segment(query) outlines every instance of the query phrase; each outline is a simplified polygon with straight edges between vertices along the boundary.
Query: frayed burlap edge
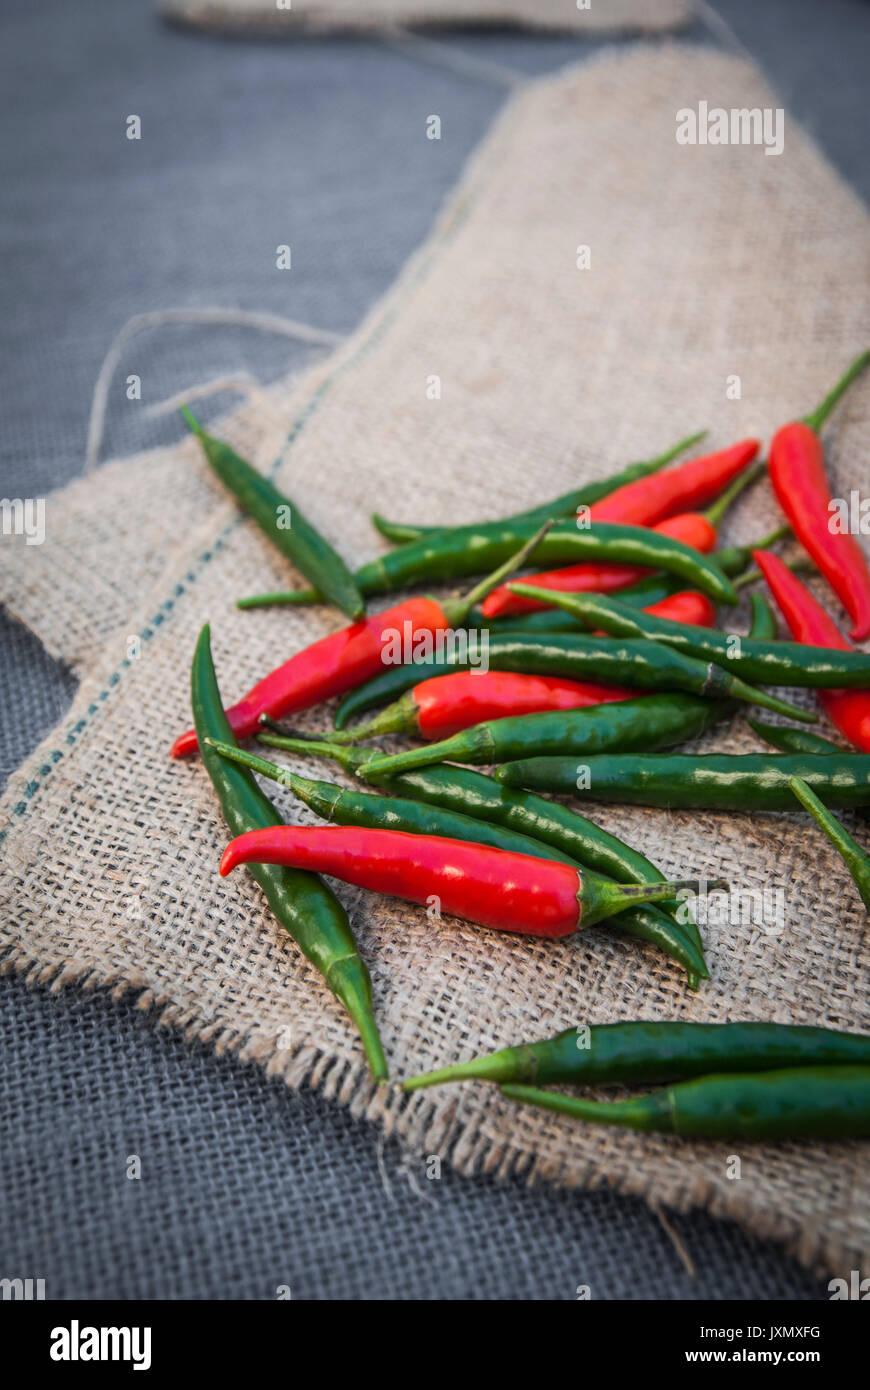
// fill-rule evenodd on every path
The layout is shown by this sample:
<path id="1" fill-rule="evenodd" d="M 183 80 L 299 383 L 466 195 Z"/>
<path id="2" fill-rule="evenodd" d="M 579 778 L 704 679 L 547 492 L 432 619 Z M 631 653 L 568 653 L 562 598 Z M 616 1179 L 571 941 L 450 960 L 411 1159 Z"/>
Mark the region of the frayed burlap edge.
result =
<path id="1" fill-rule="evenodd" d="M 457 1129 L 451 1117 L 457 1106 L 450 1107 L 432 1124 L 427 1119 L 431 1098 L 420 1093 L 408 1097 L 392 1083 L 377 1087 L 357 1056 L 334 1057 L 311 1045 L 285 1051 L 266 1046 L 254 1036 L 197 1017 L 195 1012 L 164 1001 L 148 988 L 135 995 L 137 982 L 70 963 L 60 968 L 44 966 L 24 952 L 11 948 L 0 959 L 0 976 L 14 972 L 23 976 L 28 988 L 47 987 L 50 994 L 78 986 L 85 994 L 102 987 L 115 1003 L 134 993 L 136 1009 L 145 1014 L 156 1013 L 156 1027 L 176 1031 L 188 1042 L 210 1046 L 218 1057 L 234 1056 L 240 1063 L 260 1065 L 270 1080 L 280 1079 L 293 1092 L 309 1087 L 325 1099 L 345 1106 L 355 1120 L 375 1125 L 386 1139 L 397 1138 L 406 1151 L 426 1157 L 435 1154 L 466 1178 L 486 1175 L 502 1181 L 523 1177 L 530 1188 L 543 1182 L 563 1190 L 594 1190 L 606 1187 L 622 1195 L 642 1198 L 653 1211 L 662 1206 L 679 1215 L 702 1209 L 721 1219 L 731 1221 L 755 1239 L 775 1241 L 821 1279 L 829 1272 L 842 1273 L 849 1261 L 840 1246 L 827 1240 L 820 1229 L 807 1230 L 775 1213 L 755 1212 L 750 1220 L 742 1219 L 713 1184 L 695 1180 L 676 1184 L 653 1199 L 640 1170 L 636 1177 L 609 1178 L 589 1162 L 579 1169 L 535 1155 L 508 1139 L 474 1132 L 474 1120 Z M 402 1132 L 400 1122 L 416 1110 L 410 1129 Z M 466 1082 L 462 1086 L 482 1086 L 486 1083 Z"/>

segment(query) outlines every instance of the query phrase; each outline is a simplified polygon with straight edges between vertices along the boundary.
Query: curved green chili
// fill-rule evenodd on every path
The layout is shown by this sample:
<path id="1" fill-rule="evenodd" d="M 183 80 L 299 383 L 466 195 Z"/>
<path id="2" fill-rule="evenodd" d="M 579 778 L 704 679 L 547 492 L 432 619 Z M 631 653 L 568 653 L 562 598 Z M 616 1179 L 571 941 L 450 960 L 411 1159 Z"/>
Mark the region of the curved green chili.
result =
<path id="1" fill-rule="evenodd" d="M 404 1090 L 415 1090 L 442 1083 L 478 1079 L 499 1084 L 582 1085 L 656 1083 L 724 1072 L 776 1070 L 795 1067 L 843 1065 L 870 1065 L 870 1036 L 846 1033 L 820 1027 L 754 1022 L 709 1023 L 634 1021 L 567 1029 L 554 1037 L 533 1043 L 520 1044 L 403 1081 Z"/>
<path id="2" fill-rule="evenodd" d="M 187 407 L 182 407 L 181 413 L 198 440 L 213 471 L 236 498 L 243 510 L 254 519 L 262 531 L 320 592 L 353 620 L 361 618 L 365 611 L 364 599 L 348 567 L 336 551 L 288 498 L 279 492 L 272 482 L 222 441 L 208 435 Z"/>
<path id="3" fill-rule="evenodd" d="M 682 440 L 654 459 L 632 464 L 615 474 L 595 482 L 588 483 L 537 506 L 489 523 L 478 523 L 498 528 L 505 524 L 531 522 L 538 526 L 547 520 L 576 515 L 578 507 L 591 505 L 631 482 L 657 472 L 683 452 L 705 437 L 708 431 L 701 431 Z M 428 525 L 418 526 L 387 521 L 375 512 L 372 517 L 373 524 L 389 541 L 398 538 L 402 540 L 414 539 L 456 528 L 446 525 L 441 527 Z"/>
<path id="4" fill-rule="evenodd" d="M 682 657 L 683 667 L 678 671 L 672 662 L 664 662 L 671 676 L 662 682 L 666 690 L 739 700 L 812 722 L 819 718 L 814 712 L 801 709 L 753 688 L 711 663 L 705 663 Z M 415 736 L 420 732 L 420 717 L 416 684 L 414 690 L 406 693 L 380 711 L 373 719 L 346 732 L 336 731 L 333 737 L 335 742 L 354 742 L 393 733 Z M 603 692 L 599 691 L 600 703 L 607 703 Z M 664 676 L 665 672 L 657 671 L 656 676 Z M 659 688 L 657 680 L 653 688 Z"/>
<path id="5" fill-rule="evenodd" d="M 634 1099 L 609 1102 L 591 1101 L 520 1085 L 502 1086 L 505 1097 L 583 1120 L 703 1139 L 837 1139 L 870 1137 L 870 1066 L 840 1066 L 712 1075 L 680 1083 Z"/>
<path id="6" fill-rule="evenodd" d="M 572 599 L 570 611 L 590 627 L 603 629 L 623 639 L 648 639 L 665 644 L 695 658 L 710 660 L 754 683 L 813 688 L 859 688 L 870 685 L 870 655 L 789 641 L 768 642 L 668 620 L 637 610 L 612 598 L 591 594 L 559 595 L 564 600 Z M 522 594 L 528 587 L 516 582 L 510 586 Z M 550 593 L 548 601 L 554 602 L 556 596 Z"/>
<path id="7" fill-rule="evenodd" d="M 344 908 L 323 882 L 313 874 L 265 864 L 251 864 L 248 871 L 259 884 L 278 922 L 293 938 L 356 1023 L 372 1075 L 380 1081 L 387 1077 L 387 1067 L 373 1013 L 369 972 L 359 954 Z M 236 742 L 223 709 L 212 660 L 208 624 L 200 632 L 192 662 L 191 687 L 194 722 L 205 768 L 217 793 L 223 815 L 234 837 L 251 830 L 281 825 L 281 817 L 249 772 L 222 759 L 207 741 L 213 739 L 232 746 Z"/>
<path id="8" fill-rule="evenodd" d="M 342 701 L 335 721 L 343 729 L 351 717 L 398 697 L 420 681 L 445 672 L 486 666 L 490 669 L 579 680 L 589 680 L 647 690 L 668 691 L 746 698 L 751 690 L 752 701 L 794 716 L 795 707 L 744 686 L 732 685 L 733 677 L 720 668 L 719 663 L 688 658 L 663 644 L 643 639 L 627 641 L 604 637 L 564 634 L 501 632 L 446 652 L 443 658 L 425 662 L 392 665 L 377 676 L 356 688 Z M 815 718 L 811 711 L 800 711 L 803 718 Z"/>
<path id="9" fill-rule="evenodd" d="M 344 789 L 336 785 L 304 778 L 237 747 L 213 741 L 212 746 L 226 759 L 239 763 L 286 786 L 318 815 L 335 824 L 404 831 L 409 833 L 458 839 L 537 858 L 566 863 L 589 874 L 591 869 L 557 848 L 517 831 L 433 804 L 394 796 L 386 797 Z M 673 929 L 679 925 L 652 904 L 641 904 L 608 919 L 608 923 L 634 936 L 658 946 L 683 966 L 690 978 L 691 988 L 697 988 L 697 976 L 708 975 L 702 955 L 692 942 Z M 597 873 L 596 878 L 609 883 L 626 881 Z M 644 882 L 661 882 L 660 874 Z"/>
<path id="10" fill-rule="evenodd" d="M 767 641 L 777 640 L 778 632 L 778 626 L 775 614 L 767 598 L 762 594 L 754 592 L 750 595 L 751 619 L 749 635 L 752 639 Z"/>
<path id="11" fill-rule="evenodd" d="M 269 778 L 292 791 L 294 795 L 324 820 L 343 826 L 355 825 L 464 840 L 581 867 L 571 856 L 552 846 L 547 846 L 525 834 L 477 820 L 466 814 L 398 796 L 385 796 L 344 788 L 339 785 L 302 777 L 243 749 L 215 740 L 209 740 L 212 747 L 224 758 Z"/>
<path id="12" fill-rule="evenodd" d="M 584 624 L 577 618 L 564 611 L 548 609 L 507 616 L 485 623 L 493 634 L 503 632 L 578 633 L 584 630 Z M 645 608 L 668 598 L 685 586 L 680 579 L 664 574 L 653 574 L 637 584 L 618 592 L 618 600 L 635 608 Z M 791 529 L 786 526 L 751 546 L 732 547 L 714 552 L 711 557 L 719 569 L 731 579 L 740 576 L 751 563 L 752 550 L 762 548 Z M 752 632 L 750 636 L 767 638 L 767 632 Z M 750 596 L 753 606 L 756 598 L 766 602 L 761 595 L 754 594 Z M 769 635 L 772 640 L 777 634 L 774 619 L 774 629 Z"/>
<path id="13" fill-rule="evenodd" d="M 367 763 L 366 778 L 375 781 L 418 767 L 446 761 L 465 763 L 498 763 L 525 757 L 546 757 L 568 753 L 585 756 L 613 749 L 653 749 L 695 738 L 733 711 L 733 702 L 708 700 L 685 694 L 661 694 L 575 710 L 547 712 L 487 721 L 438 742 L 393 755 L 376 755 Z"/>
<path id="14" fill-rule="evenodd" d="M 813 733 L 805 729 L 782 725 L 774 725 L 748 718 L 747 723 L 763 741 L 783 752 L 797 754 L 830 754 L 843 755 L 846 750 L 834 742 Z"/>
<path id="15" fill-rule="evenodd" d="M 493 775 L 502 784 L 576 796 L 585 795 L 596 801 L 686 809 L 710 809 L 750 812 L 795 810 L 790 778 L 801 777 L 828 806 L 848 808 L 870 805 L 870 755 L 843 753 L 838 755 L 674 754 L 613 754 L 583 757 L 532 757 L 504 764 Z"/>
<path id="16" fill-rule="evenodd" d="M 379 788 L 522 834 L 619 883 L 653 883 L 661 881 L 662 874 L 648 859 L 618 838 L 577 813 L 528 792 L 502 788 L 492 778 L 470 769 L 446 764 L 417 769 L 378 783 Z M 613 922 L 633 934 L 658 946 L 686 968 L 691 988 L 697 987 L 697 978 L 708 978 L 700 935 L 695 922 L 678 923 L 664 908 L 648 904 L 619 915 Z M 270 746 L 305 755 L 330 758 L 349 773 L 365 778 L 367 764 L 374 755 L 372 751 L 264 733 L 259 740 Z"/>
<path id="17" fill-rule="evenodd" d="M 494 635 L 508 632 L 567 633 L 581 634 L 584 630 L 584 625 L 571 615 L 553 608 L 510 615 L 481 623 Z M 633 607 L 644 608 L 670 597 L 684 587 L 678 579 L 664 575 L 653 575 L 633 586 L 619 591 L 619 599 Z"/>
<path id="18" fill-rule="evenodd" d="M 806 783 L 800 777 L 792 777 L 789 782 L 793 793 L 813 818 L 840 854 L 857 886 L 865 907 L 870 911 L 870 857 L 827 809 Z"/>
<path id="19" fill-rule="evenodd" d="M 399 547 L 358 569 L 354 577 L 364 596 L 386 593 L 420 584 L 450 583 L 460 578 L 490 571 L 511 557 L 536 532 L 537 522 L 526 521 L 486 527 L 468 526 L 432 535 Z M 536 548 L 536 562 L 543 565 L 604 561 L 636 565 L 677 575 L 684 581 L 684 586 L 699 589 L 717 602 L 734 605 L 738 596 L 730 581 L 708 557 L 650 528 L 600 522 L 582 528 L 563 522 L 556 523 Z M 316 589 L 250 597 L 237 601 L 241 607 L 312 603 L 321 597 Z"/>

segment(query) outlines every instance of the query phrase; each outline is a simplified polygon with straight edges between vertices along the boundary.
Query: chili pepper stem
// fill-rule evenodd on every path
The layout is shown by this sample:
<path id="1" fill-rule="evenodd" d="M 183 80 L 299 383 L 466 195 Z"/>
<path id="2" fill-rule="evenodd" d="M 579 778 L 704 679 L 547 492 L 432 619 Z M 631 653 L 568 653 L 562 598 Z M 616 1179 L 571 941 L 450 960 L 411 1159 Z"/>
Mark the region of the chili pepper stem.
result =
<path id="1" fill-rule="evenodd" d="M 805 417 L 803 422 L 818 433 L 826 420 L 847 390 L 870 362 L 870 351 L 864 351 L 853 362 L 834 387 L 823 400 L 813 413 Z"/>
<path id="2" fill-rule="evenodd" d="M 736 589 L 740 589 L 750 583 L 756 582 L 764 577 L 758 568 L 749 568 L 731 581 Z M 817 567 L 811 559 L 803 557 L 786 565 L 788 569 L 797 574 L 805 573 L 816 573 Z M 756 546 L 751 549 L 760 549 Z"/>
<path id="3" fill-rule="evenodd" d="M 514 1069 L 514 1065 L 511 1055 L 514 1049 L 507 1049 L 501 1052 L 475 1058 L 467 1062 L 410 1077 L 401 1082 L 402 1090 L 413 1091 L 449 1082 L 477 1079 L 496 1083 L 508 1081 Z"/>
<path id="4" fill-rule="evenodd" d="M 327 758 L 338 763 L 344 770 L 352 774 L 373 754 L 371 750 L 363 751 L 347 745 L 336 745 L 329 742 L 314 739 L 298 738 L 282 734 L 264 734 L 258 734 L 258 742 L 286 751 L 323 758 Z"/>
<path id="5" fill-rule="evenodd" d="M 665 1089 L 632 1099 L 611 1102 L 593 1101 L 523 1085 L 510 1084 L 500 1086 L 502 1094 L 509 1099 L 547 1109 L 579 1119 L 622 1126 L 638 1130 L 673 1130 L 673 1125 L 669 1121 L 670 1091 Z"/>
<path id="6" fill-rule="evenodd" d="M 604 879 L 583 870 L 580 877 L 580 889 L 577 894 L 580 911 L 578 927 L 590 926 L 636 904 L 667 901 L 674 898 L 681 890 L 700 891 L 701 885 L 698 880 L 663 881 L 659 883 L 631 884 L 620 884 Z M 727 890 L 728 885 L 723 879 L 707 885 L 707 891 Z"/>
<path id="7" fill-rule="evenodd" d="M 244 766 L 282 785 L 292 789 L 292 784 L 295 774 L 244 749 L 221 742 L 212 738 L 208 738 L 204 741 L 212 747 L 224 758 Z"/>
<path id="8" fill-rule="evenodd" d="M 508 578 L 512 574 L 526 565 L 542 540 L 554 525 L 554 519 L 548 519 L 536 532 L 514 555 L 500 565 L 487 577 L 478 583 L 461 598 L 445 600 L 442 606 L 450 624 L 455 627 L 462 626 L 472 608 Z"/>
<path id="9" fill-rule="evenodd" d="M 742 681 L 739 677 L 731 676 L 714 665 L 712 669 L 726 676 L 726 682 L 713 682 L 711 688 L 714 694 L 727 694 L 744 702 L 756 705 L 807 723 L 818 722 L 818 714 L 814 711 L 801 708 L 758 689 Z"/>
<path id="10" fill-rule="evenodd" d="M 291 606 L 301 604 L 307 604 L 313 602 L 314 592 L 310 587 L 291 591 L 279 591 L 261 594 L 250 595 L 236 600 L 236 608 L 243 610 L 251 608 L 277 606 Z"/>
<path id="11" fill-rule="evenodd" d="M 778 541 L 787 537 L 792 531 L 792 527 L 788 524 L 784 524 L 773 531 L 754 544 L 745 546 L 746 550 L 766 549 Z"/>
<path id="12" fill-rule="evenodd" d="M 359 741 L 385 734 L 396 733 L 408 733 L 414 735 L 418 734 L 417 717 L 417 709 L 412 692 L 408 692 L 385 708 L 370 721 L 343 731 L 335 730 L 330 733 L 330 741 L 337 744 L 352 744 Z"/>
<path id="13" fill-rule="evenodd" d="M 704 512 L 704 516 L 714 527 L 718 527 L 725 514 L 744 490 L 753 485 L 766 470 L 766 465 L 762 462 L 757 462 L 745 468 L 736 478 Z"/>
<path id="14" fill-rule="evenodd" d="M 678 457 L 682 453 L 689 449 L 706 437 L 709 431 L 705 429 L 683 439 L 643 465 L 644 473 L 639 476 L 648 476 L 658 471 Z"/>
<path id="15" fill-rule="evenodd" d="M 841 855 L 853 878 L 866 908 L 870 913 L 870 857 L 858 844 L 801 778 L 791 777 L 788 782 L 795 795 Z"/>

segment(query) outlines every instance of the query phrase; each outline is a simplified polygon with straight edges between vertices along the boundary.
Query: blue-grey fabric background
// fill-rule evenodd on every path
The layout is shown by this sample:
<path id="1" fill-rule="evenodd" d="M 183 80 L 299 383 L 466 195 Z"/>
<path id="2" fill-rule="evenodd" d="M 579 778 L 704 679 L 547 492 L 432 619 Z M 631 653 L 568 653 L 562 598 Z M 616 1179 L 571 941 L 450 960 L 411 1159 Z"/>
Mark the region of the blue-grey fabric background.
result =
<path id="1" fill-rule="evenodd" d="M 147 0 L 50 0 L 2 7 L 2 181 L 5 209 L 0 237 L 1 496 L 41 496 L 81 472 L 92 387 L 109 342 L 130 316 L 157 308 L 208 304 L 276 312 L 342 333 L 352 329 L 423 238 L 440 204 L 505 98 L 505 88 L 370 39 L 231 42 L 164 27 Z M 250 1067 L 158 1030 L 130 1005 L 72 990 L 55 997 L 7 976 L 0 984 L 0 1275 L 45 1278 L 48 1298 L 265 1299 L 287 1284 L 295 1298 L 572 1299 L 584 1283 L 595 1298 L 825 1298 L 825 1281 L 733 1227 L 699 1214 L 669 1218 L 697 1271 L 690 1279 L 668 1233 L 643 1203 L 604 1192 L 564 1192 L 444 1174 L 429 1182 L 371 1129 L 312 1093 L 295 1094 Z M 862 196 L 870 194 L 866 145 L 870 6 L 862 0 L 717 0 L 719 20 L 699 16 L 684 41 L 746 45 L 790 108 Z M 111 392 L 104 456 L 127 453 L 177 436 L 175 420 L 146 419 L 142 408 L 195 382 L 244 369 L 266 381 L 309 362 L 311 350 L 245 329 L 171 327 L 139 339 L 127 352 Z M 0 609 L 0 778 L 4 779 L 63 713 L 75 681 Z M 443 34 L 444 44 L 531 76 L 598 52 L 604 43 L 496 32 Z M 420 141 L 421 123 L 433 112 L 442 116 L 442 141 Z M 274 273 L 275 247 L 293 245 L 293 275 Z M 122 384 L 128 371 L 142 376 L 143 402 L 127 402 Z M 123 137 L 129 114 L 142 118 L 141 142 Z M 127 1179 L 127 1158 L 141 1157 L 141 1179 Z"/>

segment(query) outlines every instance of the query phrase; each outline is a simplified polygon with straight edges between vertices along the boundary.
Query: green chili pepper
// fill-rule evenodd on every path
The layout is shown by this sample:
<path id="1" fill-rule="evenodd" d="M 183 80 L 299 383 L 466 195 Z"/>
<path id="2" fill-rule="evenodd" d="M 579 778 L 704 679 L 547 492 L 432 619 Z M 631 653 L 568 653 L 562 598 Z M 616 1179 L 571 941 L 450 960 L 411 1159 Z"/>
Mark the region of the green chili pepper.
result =
<path id="1" fill-rule="evenodd" d="M 801 778 L 793 776 L 790 780 L 791 788 L 797 798 L 814 819 L 841 855 L 855 882 L 865 906 L 870 913 L 870 855 L 862 849 Z"/>
<path id="2" fill-rule="evenodd" d="M 870 1036 L 846 1033 L 819 1027 L 750 1022 L 716 1024 L 676 1021 L 658 1022 L 636 1021 L 568 1029 L 552 1038 L 529 1044 L 521 1044 L 403 1081 L 404 1090 L 415 1090 L 447 1082 L 478 1079 L 499 1084 L 582 1085 L 656 1083 L 724 1072 L 776 1070 L 795 1067 L 843 1065 L 870 1065 Z"/>
<path id="3" fill-rule="evenodd" d="M 615 599 L 592 594 L 556 595 L 550 592 L 548 602 L 564 601 L 560 604 L 590 627 L 600 628 L 624 639 L 649 639 L 672 647 L 690 656 L 713 661 L 753 683 L 814 688 L 861 688 L 870 685 L 870 655 L 788 641 L 767 642 L 697 626 L 675 622 L 633 609 Z M 530 588 L 517 582 L 510 585 L 517 593 L 533 593 Z"/>
<path id="4" fill-rule="evenodd" d="M 652 670 L 651 688 L 685 692 L 699 695 L 740 700 L 814 723 L 818 717 L 814 712 L 802 709 L 752 688 L 714 664 L 681 657 L 679 664 L 667 659 L 661 660 Z M 411 691 L 390 704 L 366 724 L 359 725 L 347 732 L 336 732 L 333 737 L 336 742 L 357 741 L 392 733 L 415 735 L 419 732 L 419 706 Z"/>
<path id="5" fill-rule="evenodd" d="M 238 747 L 215 740 L 208 741 L 223 758 L 270 778 L 290 790 L 322 819 L 341 825 L 354 825 L 465 840 L 532 856 L 580 866 L 575 860 L 555 847 L 547 846 L 525 834 L 477 820 L 465 814 L 397 796 L 389 797 L 347 789 L 335 784 L 305 778 Z"/>
<path id="6" fill-rule="evenodd" d="M 778 633 L 777 621 L 773 609 L 765 596 L 759 593 L 752 593 L 750 597 L 751 613 L 751 622 L 749 636 L 754 639 L 768 641 L 776 640 Z"/>
<path id="7" fill-rule="evenodd" d="M 845 750 L 833 741 L 815 734 L 805 729 L 782 725 L 775 725 L 751 719 L 746 721 L 763 741 L 784 752 L 798 754 L 832 754 L 843 755 Z"/>
<path id="8" fill-rule="evenodd" d="M 840 1139 L 870 1137 L 870 1066 L 803 1067 L 777 1071 L 713 1075 L 679 1083 L 638 1098 L 611 1102 L 591 1101 L 519 1085 L 501 1087 L 506 1097 L 588 1121 L 704 1139 Z"/>
<path id="9" fill-rule="evenodd" d="M 212 745 L 223 757 L 247 767 L 284 785 L 322 818 L 340 825 L 353 825 L 462 840 L 539 858 L 567 863 L 602 882 L 615 883 L 616 879 L 594 872 L 557 848 L 546 845 L 528 835 L 437 806 L 399 797 L 387 797 L 347 790 L 333 784 L 302 778 L 244 750 L 212 740 Z M 681 964 L 696 981 L 699 974 L 707 974 L 702 955 L 673 930 L 674 923 L 652 905 L 638 905 L 607 920 L 632 935 L 658 945 Z M 649 881 L 662 882 L 660 877 Z"/>
<path id="10" fill-rule="evenodd" d="M 230 446 L 206 433 L 189 409 L 183 406 L 181 413 L 199 441 L 211 468 L 266 535 L 319 590 L 353 620 L 361 618 L 366 610 L 363 597 L 349 569 L 335 550 L 311 524 L 299 509 L 275 488 L 271 481 L 233 451 Z M 281 524 L 287 518 L 289 525 Z"/>
<path id="11" fill-rule="evenodd" d="M 323 882 L 313 874 L 265 864 L 251 864 L 248 870 L 261 888 L 277 920 L 324 977 L 326 983 L 347 1010 L 359 1031 L 367 1061 L 375 1079 L 385 1080 L 387 1067 L 373 1013 L 369 972 L 359 954 L 344 908 Z M 193 718 L 204 764 L 217 793 L 224 817 L 234 837 L 251 830 L 283 824 L 279 814 L 248 772 L 225 761 L 210 745 L 210 739 L 232 746 L 235 741 L 223 709 L 212 660 L 208 625 L 201 630 L 194 654 L 191 676 Z"/>
<path id="12" fill-rule="evenodd" d="M 591 505 L 631 482 L 657 472 L 683 452 L 704 438 L 708 431 L 702 431 L 680 441 L 653 460 L 632 464 L 616 474 L 565 493 L 538 506 L 490 523 L 479 523 L 497 528 L 507 523 L 530 522 L 539 525 L 547 520 L 576 515 L 578 507 Z M 427 525 L 419 526 L 389 522 L 376 513 L 372 517 L 373 524 L 387 539 L 404 541 L 452 529 L 449 525 L 441 527 Z"/>
<path id="13" fill-rule="evenodd" d="M 584 624 L 571 614 L 550 607 L 544 610 L 512 615 L 481 624 L 488 627 L 492 633 L 513 632 L 538 632 L 545 633 L 578 632 L 583 630 Z M 680 579 L 664 574 L 654 574 L 632 586 L 618 591 L 618 600 L 635 608 L 644 608 L 660 602 L 686 586 Z M 791 530 L 787 525 L 747 547 L 732 547 L 714 552 L 711 558 L 718 568 L 730 578 L 735 578 L 735 587 L 747 581 L 739 578 L 751 563 L 751 550 L 765 548 Z M 761 595 L 750 595 L 751 601 L 757 599 L 767 602 Z M 751 636 L 764 637 L 765 633 L 752 631 Z M 776 636 L 775 619 L 774 628 L 770 635 L 771 639 Z"/>
<path id="14" fill-rule="evenodd" d="M 465 763 L 499 763 L 528 756 L 543 757 L 568 753 L 586 755 L 611 749 L 653 749 L 695 738 L 734 710 L 731 701 L 716 701 L 683 694 L 664 694 L 564 711 L 554 711 L 486 721 L 443 740 L 394 755 L 377 755 L 367 763 L 367 779 L 375 781 L 415 768 L 445 761 Z"/>
<path id="15" fill-rule="evenodd" d="M 439 660 L 392 666 L 356 689 L 341 703 L 335 722 L 343 728 L 350 717 L 394 698 L 428 677 L 487 664 L 489 669 L 601 682 L 646 690 L 674 691 L 748 699 L 750 690 L 753 701 L 794 716 L 796 707 L 747 687 L 731 684 L 734 678 L 719 667 L 719 663 L 688 658 L 663 644 L 648 640 L 624 641 L 584 635 L 504 632 L 454 647 Z M 803 709 L 799 714 L 808 721 L 818 717 Z"/>
<path id="16" fill-rule="evenodd" d="M 449 765 L 434 765 L 378 782 L 382 789 L 524 835 L 619 883 L 659 883 L 663 876 L 649 860 L 615 836 L 567 808 L 526 792 L 502 788 L 485 774 Z M 658 905 L 643 905 L 610 920 L 615 924 L 639 938 L 658 946 L 687 969 L 690 987 L 697 988 L 698 978 L 709 978 L 699 932 L 694 922 L 680 923 Z M 374 752 L 266 733 L 259 736 L 263 743 L 292 752 L 331 759 L 349 773 L 365 778 L 367 765 Z"/>
<path id="17" fill-rule="evenodd" d="M 599 522 L 580 529 L 562 520 L 552 527 L 536 549 L 536 564 L 564 564 L 597 561 L 631 564 L 680 576 L 687 587 L 699 589 L 717 602 L 734 605 L 738 597 L 730 581 L 708 557 L 674 539 L 648 528 Z M 403 545 L 368 563 L 356 572 L 354 578 L 364 596 L 386 593 L 420 584 L 449 583 L 466 576 L 490 571 L 513 555 L 535 532 L 536 522 L 528 521 L 485 527 L 465 526 Z M 240 599 L 237 606 L 246 607 L 317 602 L 318 590 L 312 589 Z"/>
<path id="18" fill-rule="evenodd" d="M 794 810 L 794 801 L 789 778 L 801 777 L 829 806 L 849 808 L 870 804 L 870 755 L 842 753 L 838 755 L 772 755 L 738 754 L 670 755 L 664 754 L 584 756 L 581 773 L 576 757 L 534 757 L 507 763 L 495 771 L 495 779 L 504 784 L 575 796 L 586 795 L 600 802 L 698 809 L 711 809 L 750 812 Z"/>
<path id="19" fill-rule="evenodd" d="M 510 615 L 481 623 L 494 635 L 508 632 L 569 633 L 578 634 L 584 631 L 584 625 L 571 615 L 553 608 Z M 665 575 L 653 575 L 635 585 L 619 591 L 619 599 L 632 607 L 644 608 L 671 596 L 684 587 L 680 581 Z"/>

